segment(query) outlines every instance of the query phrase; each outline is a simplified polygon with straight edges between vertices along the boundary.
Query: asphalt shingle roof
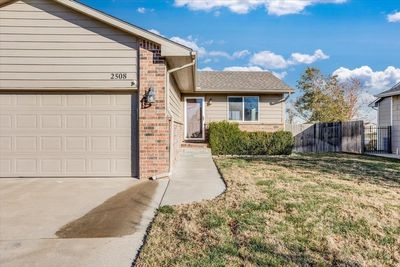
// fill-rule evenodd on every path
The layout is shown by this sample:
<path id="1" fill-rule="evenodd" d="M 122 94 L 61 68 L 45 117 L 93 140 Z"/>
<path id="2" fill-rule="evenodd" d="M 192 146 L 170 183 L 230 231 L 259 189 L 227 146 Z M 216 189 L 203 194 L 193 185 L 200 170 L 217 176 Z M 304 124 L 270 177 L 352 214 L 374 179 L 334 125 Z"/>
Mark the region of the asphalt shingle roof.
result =
<path id="1" fill-rule="evenodd" d="M 390 89 L 381 93 L 376 96 L 378 97 L 385 97 L 395 95 L 400 95 L 400 82 L 398 83 Z"/>
<path id="2" fill-rule="evenodd" d="M 197 80 L 198 92 L 230 92 L 234 91 L 243 92 L 270 92 L 293 92 L 293 90 L 281 80 L 269 72 L 261 72 L 225 71 L 199 71 L 197 74 Z"/>

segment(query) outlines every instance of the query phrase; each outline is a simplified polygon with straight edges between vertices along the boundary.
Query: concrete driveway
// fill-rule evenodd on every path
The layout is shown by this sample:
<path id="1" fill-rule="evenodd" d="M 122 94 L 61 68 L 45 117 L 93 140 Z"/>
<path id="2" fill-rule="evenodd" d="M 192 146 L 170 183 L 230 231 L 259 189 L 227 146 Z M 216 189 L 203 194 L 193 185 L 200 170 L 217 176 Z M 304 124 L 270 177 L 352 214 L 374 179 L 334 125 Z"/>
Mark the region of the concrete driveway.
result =
<path id="1" fill-rule="evenodd" d="M 0 179 L 0 263 L 1 267 L 12 266 L 45 266 L 131 266 L 133 260 L 142 243 L 147 227 L 151 221 L 165 191 L 168 180 L 140 182 L 134 179 L 116 178 L 101 179 L 87 178 L 42 178 L 38 179 Z"/>

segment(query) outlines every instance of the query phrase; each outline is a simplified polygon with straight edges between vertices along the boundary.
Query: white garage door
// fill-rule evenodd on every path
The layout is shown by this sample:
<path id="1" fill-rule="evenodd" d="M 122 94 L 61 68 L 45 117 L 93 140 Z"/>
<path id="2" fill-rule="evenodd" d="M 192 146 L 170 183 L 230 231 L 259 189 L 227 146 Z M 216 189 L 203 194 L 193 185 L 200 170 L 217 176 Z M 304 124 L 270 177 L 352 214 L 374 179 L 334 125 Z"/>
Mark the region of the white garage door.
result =
<path id="1" fill-rule="evenodd" d="M 33 94 L 0 94 L 0 177 L 104 177 L 137 176 L 137 133 L 137 105 L 136 94 L 56 94 L 52 93 L 44 94 Z"/>

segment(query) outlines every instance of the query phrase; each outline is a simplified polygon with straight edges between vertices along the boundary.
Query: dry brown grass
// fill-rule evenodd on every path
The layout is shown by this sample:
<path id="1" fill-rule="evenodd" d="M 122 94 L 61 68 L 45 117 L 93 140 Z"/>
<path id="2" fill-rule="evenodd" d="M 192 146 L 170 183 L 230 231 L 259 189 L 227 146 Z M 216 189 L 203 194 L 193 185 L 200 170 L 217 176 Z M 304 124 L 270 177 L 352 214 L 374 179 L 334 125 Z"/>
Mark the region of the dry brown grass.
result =
<path id="1" fill-rule="evenodd" d="M 395 161 L 368 157 L 334 154 L 321 155 L 296 155 L 288 157 L 268 157 L 255 159 L 233 158 L 216 158 L 215 160 L 223 175 L 228 187 L 226 193 L 214 200 L 191 205 L 161 208 L 152 226 L 146 243 L 137 260 L 137 266 L 400 266 L 400 163 Z"/>

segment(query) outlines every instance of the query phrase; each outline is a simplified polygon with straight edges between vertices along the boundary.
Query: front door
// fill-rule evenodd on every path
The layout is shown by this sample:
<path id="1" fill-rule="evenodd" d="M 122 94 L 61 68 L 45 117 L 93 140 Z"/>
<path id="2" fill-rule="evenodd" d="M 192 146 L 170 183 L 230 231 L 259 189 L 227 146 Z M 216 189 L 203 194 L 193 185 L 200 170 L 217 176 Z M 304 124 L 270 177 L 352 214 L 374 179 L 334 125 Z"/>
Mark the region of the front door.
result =
<path id="1" fill-rule="evenodd" d="M 186 97 L 185 100 L 185 140 L 205 140 L 204 127 L 204 97 Z"/>

